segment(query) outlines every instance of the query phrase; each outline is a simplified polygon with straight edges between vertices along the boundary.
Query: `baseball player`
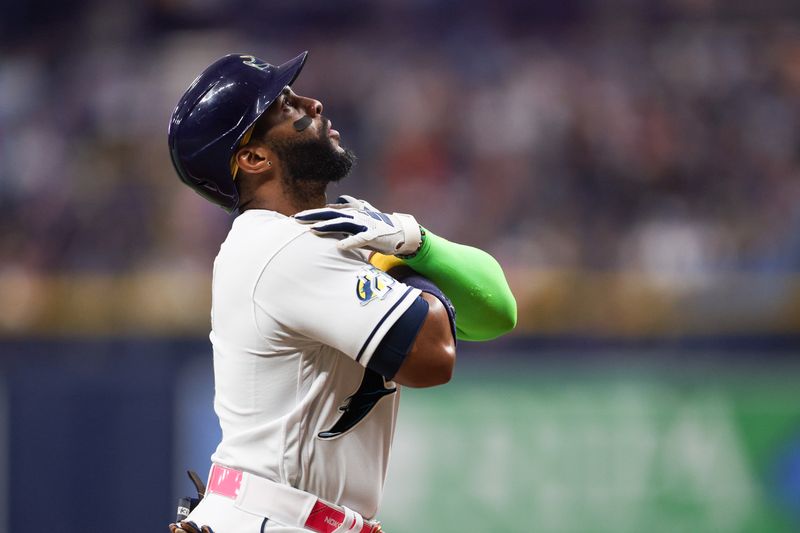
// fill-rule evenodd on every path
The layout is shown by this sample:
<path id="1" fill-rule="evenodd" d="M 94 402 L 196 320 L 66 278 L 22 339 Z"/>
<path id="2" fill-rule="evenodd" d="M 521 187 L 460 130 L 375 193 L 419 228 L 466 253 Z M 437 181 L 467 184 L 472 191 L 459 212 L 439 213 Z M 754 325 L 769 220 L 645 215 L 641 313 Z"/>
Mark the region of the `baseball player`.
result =
<path id="1" fill-rule="evenodd" d="M 420 226 L 411 214 L 384 213 L 365 201 L 347 195 L 326 206 L 326 186 L 347 176 L 356 158 L 341 142 L 320 101 L 296 94 L 291 87 L 307 60 L 305 52 L 278 67 L 250 55 L 228 55 L 210 65 L 184 93 L 170 120 L 169 152 L 180 179 L 205 198 L 238 215 L 214 262 L 211 317 L 215 386 L 214 405 L 222 430 L 204 496 L 183 523 L 170 525 L 173 531 L 212 531 L 216 533 L 375 532 L 381 530 L 376 518 L 394 431 L 401 386 L 426 387 L 447 383 L 453 372 L 457 339 L 481 340 L 496 337 L 515 327 L 517 307 L 498 263 L 483 251 L 447 241 Z"/>

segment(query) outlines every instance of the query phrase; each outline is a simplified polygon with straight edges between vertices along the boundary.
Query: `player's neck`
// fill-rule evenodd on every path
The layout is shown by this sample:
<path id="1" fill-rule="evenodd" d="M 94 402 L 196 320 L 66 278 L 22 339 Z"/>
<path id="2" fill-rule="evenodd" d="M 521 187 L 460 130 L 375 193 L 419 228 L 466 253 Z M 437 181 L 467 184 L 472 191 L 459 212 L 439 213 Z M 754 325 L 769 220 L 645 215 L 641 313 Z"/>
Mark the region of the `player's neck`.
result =
<path id="1" fill-rule="evenodd" d="M 326 202 L 326 195 L 325 193 L 328 183 L 314 180 L 292 179 L 286 179 L 282 176 L 278 183 L 281 192 L 281 196 L 285 201 L 283 206 L 287 213 L 280 211 L 283 214 L 291 215 L 307 209 L 320 208 L 325 206 Z"/>
<path id="2" fill-rule="evenodd" d="M 243 200 L 239 208 L 240 212 L 255 209 L 264 209 L 274 211 L 286 216 L 291 216 L 303 210 L 324 207 L 326 203 L 325 186 L 309 187 L 289 187 L 280 180 L 271 180 L 260 187 L 248 198 Z"/>

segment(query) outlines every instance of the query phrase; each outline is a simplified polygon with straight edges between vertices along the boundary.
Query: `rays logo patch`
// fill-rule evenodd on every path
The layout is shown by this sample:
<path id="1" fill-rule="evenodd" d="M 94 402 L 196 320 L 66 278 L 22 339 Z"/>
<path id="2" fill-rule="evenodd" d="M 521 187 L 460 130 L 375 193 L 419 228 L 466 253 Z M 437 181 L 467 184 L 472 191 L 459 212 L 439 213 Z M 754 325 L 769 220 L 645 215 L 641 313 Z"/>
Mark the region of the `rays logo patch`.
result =
<path id="1" fill-rule="evenodd" d="M 359 271 L 357 279 L 356 292 L 357 297 L 363 306 L 376 299 L 382 299 L 392 290 L 392 286 L 395 284 L 396 280 L 384 272 L 372 266 L 366 266 Z"/>

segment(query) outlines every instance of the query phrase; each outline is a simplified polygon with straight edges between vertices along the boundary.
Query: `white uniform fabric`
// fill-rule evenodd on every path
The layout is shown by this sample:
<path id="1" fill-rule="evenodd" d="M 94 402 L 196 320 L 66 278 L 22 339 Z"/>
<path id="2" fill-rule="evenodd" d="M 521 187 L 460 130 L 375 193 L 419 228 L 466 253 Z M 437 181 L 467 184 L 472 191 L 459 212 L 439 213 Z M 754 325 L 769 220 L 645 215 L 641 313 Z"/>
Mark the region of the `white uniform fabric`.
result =
<path id="1" fill-rule="evenodd" d="M 376 514 L 382 491 L 395 424 L 399 392 L 388 392 L 398 387 L 365 369 L 381 339 L 421 293 L 372 268 L 361 251 L 340 251 L 336 239 L 316 236 L 293 219 L 268 210 L 249 210 L 237 217 L 214 263 L 210 338 L 214 348 L 215 406 L 223 434 L 212 461 L 310 492 L 325 500 L 354 509 L 369 519 Z M 318 435 L 337 427 L 337 421 L 354 415 L 341 409 L 358 389 L 377 388 L 381 390 L 366 405 L 375 404 L 357 424 L 344 424 L 346 430 L 323 439 Z M 223 533 L 235 525 L 219 522 L 240 512 L 211 512 L 211 507 L 225 506 L 225 499 L 217 497 L 202 502 L 189 518 Z"/>
<path id="2" fill-rule="evenodd" d="M 246 512 L 236 507 L 231 499 L 215 494 L 208 494 L 192 512 L 187 519 L 199 525 L 208 525 L 216 533 L 261 533 L 265 531 L 272 533 L 308 533 L 308 530 L 284 525 L 272 520 Z"/>

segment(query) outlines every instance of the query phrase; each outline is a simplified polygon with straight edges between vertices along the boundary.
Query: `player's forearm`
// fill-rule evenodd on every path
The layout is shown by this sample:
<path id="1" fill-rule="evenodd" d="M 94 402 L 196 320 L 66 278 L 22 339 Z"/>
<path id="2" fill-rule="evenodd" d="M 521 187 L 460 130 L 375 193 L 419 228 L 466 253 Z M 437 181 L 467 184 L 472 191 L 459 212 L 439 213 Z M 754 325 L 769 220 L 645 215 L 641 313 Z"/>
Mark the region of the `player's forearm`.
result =
<path id="1" fill-rule="evenodd" d="M 451 242 L 427 231 L 422 246 L 415 256 L 404 260 L 406 264 L 435 283 L 449 298 L 456 310 L 456 328 L 459 339 L 476 341 L 494 338 L 508 332 L 516 325 L 517 315 L 516 302 L 506 280 L 501 267 L 493 257 L 484 251 L 476 248 Z"/>

